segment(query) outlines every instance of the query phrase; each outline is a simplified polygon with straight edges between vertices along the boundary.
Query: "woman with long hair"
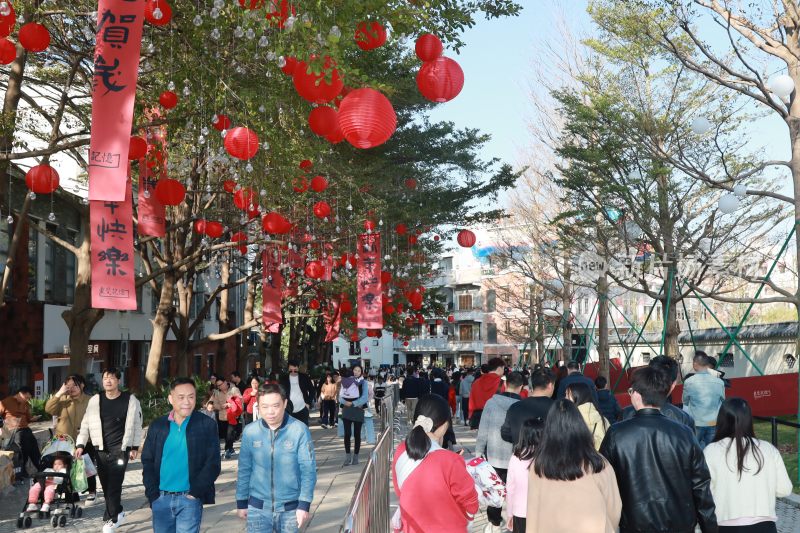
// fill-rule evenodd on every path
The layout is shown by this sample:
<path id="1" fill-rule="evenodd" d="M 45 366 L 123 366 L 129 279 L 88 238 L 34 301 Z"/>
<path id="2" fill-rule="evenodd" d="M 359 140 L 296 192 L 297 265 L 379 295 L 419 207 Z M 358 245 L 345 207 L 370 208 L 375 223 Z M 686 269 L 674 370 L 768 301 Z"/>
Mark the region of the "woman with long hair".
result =
<path id="1" fill-rule="evenodd" d="M 586 425 L 580 412 L 571 400 L 563 399 L 554 402 L 547 414 L 539 446 L 534 449 L 529 477 L 526 526 L 526 532 L 571 533 L 614 533 L 619 525 L 622 504 L 615 474 L 607 460 L 596 451 L 591 433 Z M 551 511 L 562 506 L 564 501 L 580 502 L 568 513 Z"/>
<path id="2" fill-rule="evenodd" d="M 714 440 L 703 450 L 711 475 L 711 490 L 716 508 L 716 515 L 720 532 L 751 533 L 776 533 L 776 497 L 784 497 L 792 492 L 792 484 L 779 451 L 771 443 L 755 438 L 751 409 L 747 402 L 740 398 L 729 398 L 722 402 L 717 418 Z"/>
<path id="3" fill-rule="evenodd" d="M 474 482 L 466 469 L 465 462 L 460 455 L 442 448 L 441 444 L 451 420 L 450 408 L 445 399 L 437 395 L 427 394 L 419 397 L 413 416 L 413 427 L 395 452 L 392 477 L 395 491 L 399 501 L 399 511 L 392 519 L 393 528 L 404 533 L 466 533 L 470 522 L 478 510 L 478 500 Z"/>
<path id="4" fill-rule="evenodd" d="M 587 383 L 578 382 L 567 385 L 566 392 L 566 398 L 572 401 L 577 406 L 579 411 L 592 435 L 595 449 L 599 450 L 607 429 L 610 424 L 602 415 L 593 398 L 591 389 Z"/>
<path id="5" fill-rule="evenodd" d="M 529 467 L 533 458 L 534 451 L 540 442 L 544 423 L 542 418 L 534 418 L 525 420 L 520 430 L 519 441 L 515 444 L 512 456 L 509 461 L 506 484 L 507 496 L 506 495 L 508 521 L 506 528 L 514 533 L 525 533 L 526 527 L 528 483 L 529 475 Z"/>
<path id="6" fill-rule="evenodd" d="M 368 386 L 363 377 L 363 368 L 359 365 L 355 365 L 349 370 L 343 371 L 339 400 L 342 410 L 344 444 L 346 458 L 343 466 L 358 464 L 358 456 L 360 451 L 362 426 L 364 422 L 364 411 L 368 403 Z M 353 451 L 351 455 L 351 434 L 355 441 Z"/>

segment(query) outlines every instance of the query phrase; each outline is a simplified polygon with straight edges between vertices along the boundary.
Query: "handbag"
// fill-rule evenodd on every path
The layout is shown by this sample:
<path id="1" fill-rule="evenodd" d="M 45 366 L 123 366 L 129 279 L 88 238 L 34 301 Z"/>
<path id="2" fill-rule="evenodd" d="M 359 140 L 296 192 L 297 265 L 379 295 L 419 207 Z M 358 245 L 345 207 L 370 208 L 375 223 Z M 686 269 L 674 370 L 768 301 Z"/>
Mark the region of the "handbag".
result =
<path id="1" fill-rule="evenodd" d="M 348 421 L 363 423 L 365 418 L 364 409 L 359 407 L 351 406 L 344 406 L 342 410 L 342 417 L 346 420 L 350 420 Z"/>
<path id="2" fill-rule="evenodd" d="M 85 473 L 87 478 L 92 477 L 97 475 L 97 470 L 89 454 L 85 454 L 81 455 L 84 462 L 84 467 Z"/>
<path id="3" fill-rule="evenodd" d="M 87 477 L 85 471 L 85 462 L 79 459 L 73 461 L 70 473 L 71 484 L 74 491 L 80 493 L 88 489 L 88 484 Z"/>

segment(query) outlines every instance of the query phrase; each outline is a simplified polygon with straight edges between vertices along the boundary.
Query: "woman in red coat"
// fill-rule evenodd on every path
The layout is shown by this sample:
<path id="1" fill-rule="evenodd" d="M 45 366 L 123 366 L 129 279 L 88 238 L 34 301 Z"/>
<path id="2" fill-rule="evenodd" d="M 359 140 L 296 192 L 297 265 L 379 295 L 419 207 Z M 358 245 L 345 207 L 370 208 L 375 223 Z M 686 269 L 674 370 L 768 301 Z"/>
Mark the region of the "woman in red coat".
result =
<path id="1" fill-rule="evenodd" d="M 392 520 L 393 528 L 404 533 L 467 533 L 469 524 L 478 510 L 478 498 L 473 479 L 467 471 L 464 459 L 459 455 L 440 447 L 451 420 L 450 407 L 445 399 L 437 395 L 423 395 L 418 401 L 414 415 L 414 425 L 404 441 L 396 450 L 393 465 L 393 484 L 399 503 L 399 511 Z"/>

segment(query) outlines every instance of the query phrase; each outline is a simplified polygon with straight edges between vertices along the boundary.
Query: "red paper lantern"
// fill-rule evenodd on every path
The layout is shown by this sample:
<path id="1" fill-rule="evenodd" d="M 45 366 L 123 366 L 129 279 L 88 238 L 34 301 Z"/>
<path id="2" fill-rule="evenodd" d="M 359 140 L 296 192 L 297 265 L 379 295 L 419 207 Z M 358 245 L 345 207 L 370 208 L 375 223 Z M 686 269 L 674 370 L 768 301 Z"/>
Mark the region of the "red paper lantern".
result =
<path id="1" fill-rule="evenodd" d="M 411 235 L 408 237 L 408 241 L 409 245 L 416 245 L 418 241 L 418 237 L 415 235 Z"/>
<path id="2" fill-rule="evenodd" d="M 295 71 L 298 64 L 298 60 L 293 56 L 285 57 L 285 65 L 281 69 L 283 73 L 289 76 L 293 76 Z"/>
<path id="3" fill-rule="evenodd" d="M 328 181 L 322 176 L 315 176 L 310 182 L 310 186 L 313 191 L 318 193 L 322 192 L 326 190 L 328 186 Z"/>
<path id="4" fill-rule="evenodd" d="M 371 220 L 366 220 L 364 223 L 364 227 L 365 231 L 370 232 L 374 231 L 375 227 L 375 222 Z"/>
<path id="5" fill-rule="evenodd" d="M 307 277 L 314 279 L 319 279 L 323 277 L 325 270 L 323 265 L 318 261 L 309 261 L 305 267 L 304 272 Z"/>
<path id="6" fill-rule="evenodd" d="M 435 35 L 427 33 L 418 38 L 415 44 L 415 51 L 418 58 L 424 62 L 432 61 L 441 56 L 443 52 L 443 46 L 441 40 Z"/>
<path id="7" fill-rule="evenodd" d="M 128 160 L 136 160 L 144 157 L 147 153 L 148 147 L 147 143 L 145 139 L 139 136 L 131 136 L 129 144 L 129 149 Z"/>
<path id="8" fill-rule="evenodd" d="M 41 52 L 48 48 L 51 37 L 49 32 L 45 26 L 35 22 L 24 24 L 20 29 L 18 35 L 19 43 L 27 50 L 31 52 Z"/>
<path id="9" fill-rule="evenodd" d="M 329 204 L 325 201 L 321 201 L 316 203 L 313 207 L 313 212 L 316 217 L 322 219 L 328 217 L 331 213 L 331 209 Z"/>
<path id="10" fill-rule="evenodd" d="M 353 342 L 357 342 L 360 340 L 359 336 L 357 332 L 353 332 L 350 337 L 351 341 Z"/>
<path id="11" fill-rule="evenodd" d="M 363 21 L 359 23 L 355 32 L 355 40 L 357 45 L 363 50 L 367 51 L 375 49 L 383 45 L 387 39 L 387 33 L 384 27 L 376 21 L 369 22 Z"/>
<path id="12" fill-rule="evenodd" d="M 212 125 L 216 130 L 221 131 L 228 130 L 231 126 L 231 122 L 230 118 L 226 115 L 222 114 L 218 114 L 212 121 Z"/>
<path id="13" fill-rule="evenodd" d="M 447 318 L 448 322 L 452 323 L 456 320 L 455 319 L 454 315 L 449 315 Z"/>
<path id="14" fill-rule="evenodd" d="M 155 192 L 157 199 L 164 205 L 174 206 L 179 204 L 185 199 L 186 189 L 178 180 L 167 178 L 162 178 L 156 183 Z"/>
<path id="15" fill-rule="evenodd" d="M 172 15 L 172 10 L 169 4 L 164 0 L 148 0 L 145 6 L 145 20 L 155 26 L 165 26 L 171 21 Z M 156 9 L 159 9 L 160 13 L 160 17 L 157 16 Z"/>
<path id="16" fill-rule="evenodd" d="M 407 232 L 407 228 L 406 224 L 402 223 L 398 223 L 395 227 L 395 232 L 399 235 L 405 235 Z"/>
<path id="17" fill-rule="evenodd" d="M 222 236 L 224 232 L 224 227 L 221 222 L 213 221 L 206 221 L 205 226 L 205 234 L 212 238 L 218 238 Z"/>
<path id="18" fill-rule="evenodd" d="M 395 308 L 392 304 L 387 304 L 383 306 L 383 312 L 388 315 L 390 315 L 394 313 L 395 312 Z"/>
<path id="19" fill-rule="evenodd" d="M 326 140 L 327 140 L 333 144 L 337 144 L 343 141 L 345 138 L 339 123 L 338 120 L 338 114 L 337 116 L 337 120 L 334 131 L 329 134 L 325 136 Z"/>
<path id="20" fill-rule="evenodd" d="M 318 299 L 312 299 L 309 303 L 309 307 L 314 310 L 316 310 L 320 309 L 321 305 Z"/>
<path id="21" fill-rule="evenodd" d="M 300 61 L 297 65 L 293 74 L 293 80 L 294 86 L 299 95 L 306 100 L 312 103 L 322 104 L 333 100 L 341 91 L 343 87 L 343 82 L 335 66 L 335 62 L 328 56 L 326 56 L 323 71 L 318 74 L 309 71 L 309 66 L 306 62 Z"/>
<path id="22" fill-rule="evenodd" d="M 275 234 L 285 234 L 290 232 L 292 228 L 291 223 L 278 213 L 274 212 L 270 212 L 262 218 L 262 228 L 266 233 Z"/>
<path id="23" fill-rule="evenodd" d="M 247 127 L 235 127 L 227 132 L 224 139 L 224 146 L 226 150 L 232 157 L 243 160 L 249 160 L 255 156 L 259 147 L 259 140 L 257 134 Z"/>
<path id="24" fill-rule="evenodd" d="M 264 4 L 264 0 L 239 0 L 239 5 L 243 8 L 253 10 L 261 8 Z"/>
<path id="25" fill-rule="evenodd" d="M 395 112 L 390 101 L 378 91 L 370 88 L 364 88 L 353 91 L 342 100 L 339 112 L 339 124 L 346 140 L 356 148 L 370 148 L 381 145 L 388 140 L 395 131 L 397 121 Z"/>
<path id="26" fill-rule="evenodd" d="M 295 192 L 301 194 L 308 190 L 308 180 L 303 176 L 294 179 L 292 183 L 292 187 Z"/>
<path id="27" fill-rule="evenodd" d="M 253 189 L 246 187 L 238 190 L 233 193 L 233 200 L 236 207 L 244 211 L 249 211 L 251 205 L 257 205 L 257 194 Z"/>
<path id="28" fill-rule="evenodd" d="M 296 15 L 296 10 L 294 6 L 289 4 L 288 0 L 271 0 L 272 10 L 266 13 L 266 18 L 270 25 L 276 26 L 280 29 L 284 29 L 286 21 L 288 19 L 290 12 L 292 16 Z"/>
<path id="29" fill-rule="evenodd" d="M 176 106 L 178 102 L 178 98 L 177 94 L 172 91 L 167 90 L 161 93 L 159 97 L 159 104 L 166 109 L 172 109 Z"/>
<path id="30" fill-rule="evenodd" d="M 409 342 L 408 341 L 404 341 L 403 344 L 404 347 L 408 347 L 409 346 Z"/>
<path id="31" fill-rule="evenodd" d="M 437 234 L 433 236 L 433 240 L 436 242 L 438 242 L 440 240 L 440 236 Z"/>
<path id="32" fill-rule="evenodd" d="M 246 243 L 237 247 L 238 251 L 242 254 L 247 254 L 247 244 L 246 246 L 247 239 L 247 235 L 242 232 L 236 232 L 231 237 L 231 242 L 242 242 Z"/>
<path id="33" fill-rule="evenodd" d="M 57 171 L 48 164 L 41 164 L 35 166 L 28 170 L 25 177 L 26 185 L 29 190 L 37 194 L 50 194 L 58 188 L 59 184 L 59 175 Z"/>
<path id="34" fill-rule="evenodd" d="M 223 183 L 223 188 L 226 192 L 231 193 L 235 192 L 236 185 L 237 185 L 235 181 L 231 180 L 225 180 Z"/>
<path id="35" fill-rule="evenodd" d="M 387 271 L 381 271 L 381 280 L 382 284 L 386 285 L 386 284 L 390 283 L 390 282 L 392 278 L 391 273 Z"/>
<path id="36" fill-rule="evenodd" d="M 352 311 L 352 303 L 348 300 L 343 300 L 340 305 L 340 311 L 343 313 L 348 313 Z"/>
<path id="37" fill-rule="evenodd" d="M 321 106 L 313 109 L 310 113 L 308 119 L 309 126 L 312 131 L 319 136 L 325 136 L 333 133 L 337 126 L 338 122 L 338 116 L 336 111 L 334 108 L 326 106 Z"/>
<path id="38" fill-rule="evenodd" d="M 476 242 L 476 238 L 475 234 L 471 231 L 467 229 L 463 229 L 458 233 L 457 237 L 457 241 L 459 245 L 463 247 L 468 248 L 472 247 Z"/>
<path id="39" fill-rule="evenodd" d="M 0 38 L 0 64 L 7 65 L 11 63 L 16 59 L 17 53 L 16 47 L 14 43 L 5 38 Z"/>
<path id="40" fill-rule="evenodd" d="M 204 234 L 206 233 L 207 225 L 207 221 L 203 219 L 201 219 L 194 221 L 193 226 L 193 228 L 195 233 Z"/>
<path id="41" fill-rule="evenodd" d="M 4 16 L 0 15 L 0 37 L 8 37 L 13 31 L 16 24 L 16 17 L 15 12 L 13 6 L 9 0 L 8 2 L 9 14 Z"/>
<path id="42" fill-rule="evenodd" d="M 308 159 L 305 159 L 300 162 L 299 167 L 301 169 L 307 171 L 313 167 L 313 165 L 312 161 Z"/>
<path id="43" fill-rule="evenodd" d="M 343 267 L 344 266 L 349 263 L 351 267 L 355 267 L 357 264 L 357 260 L 354 255 L 350 254 L 343 254 L 340 259 L 340 263 Z"/>
<path id="44" fill-rule="evenodd" d="M 456 97 L 462 89 L 464 84 L 464 76 L 463 71 L 457 62 L 447 57 L 440 57 L 432 61 L 426 62 L 420 69 L 416 78 L 418 88 L 421 94 L 429 100 L 440 103 L 449 101 Z"/>
<path id="45" fill-rule="evenodd" d="M 404 180 L 404 184 L 406 188 L 412 190 L 416 189 L 417 185 L 417 180 L 416 180 L 412 178 L 408 178 Z"/>

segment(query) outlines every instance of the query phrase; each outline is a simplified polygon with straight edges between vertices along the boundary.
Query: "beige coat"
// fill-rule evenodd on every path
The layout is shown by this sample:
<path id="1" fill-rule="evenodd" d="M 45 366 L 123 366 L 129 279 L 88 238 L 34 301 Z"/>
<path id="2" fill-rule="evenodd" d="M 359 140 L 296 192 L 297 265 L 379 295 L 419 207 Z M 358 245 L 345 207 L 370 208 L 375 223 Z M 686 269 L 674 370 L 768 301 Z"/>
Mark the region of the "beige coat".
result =
<path id="1" fill-rule="evenodd" d="M 91 398 L 83 392 L 76 398 L 73 398 L 67 394 L 60 396 L 53 395 L 47 401 L 45 405 L 45 411 L 51 415 L 57 417 L 55 432 L 58 434 L 64 434 L 76 439 L 90 399 Z"/>
<path id="2" fill-rule="evenodd" d="M 595 449 L 599 450 L 601 444 L 605 436 L 606 430 L 610 426 L 608 422 L 591 403 L 585 403 L 577 407 L 579 410 L 587 426 L 592 434 L 594 443 Z"/>
<path id="3" fill-rule="evenodd" d="M 100 414 L 99 393 L 90 398 L 80 428 L 76 442 L 76 446 L 85 446 L 90 439 L 96 449 L 106 451 L 104 447 L 102 425 Z M 130 395 L 125 428 L 121 447 L 122 451 L 131 448 L 138 449 L 142 442 L 143 432 L 142 424 L 143 420 L 140 403 L 134 395 Z"/>
<path id="4" fill-rule="evenodd" d="M 537 477 L 533 463 L 529 470 L 529 483 L 527 505 L 526 533 L 615 533 L 620 520 L 622 504 L 614 471 L 610 464 L 604 458 L 605 468 L 598 473 L 586 475 L 574 481 L 551 480 Z M 576 502 L 569 512 L 564 512 L 564 502 Z"/>

